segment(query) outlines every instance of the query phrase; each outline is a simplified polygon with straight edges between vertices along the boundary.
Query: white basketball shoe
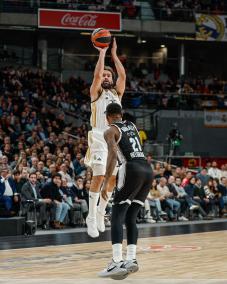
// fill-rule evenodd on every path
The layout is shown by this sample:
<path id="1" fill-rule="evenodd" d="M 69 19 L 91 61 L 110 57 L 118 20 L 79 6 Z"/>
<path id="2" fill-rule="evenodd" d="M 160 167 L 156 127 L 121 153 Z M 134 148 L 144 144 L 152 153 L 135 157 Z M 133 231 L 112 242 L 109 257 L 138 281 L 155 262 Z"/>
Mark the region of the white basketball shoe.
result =
<path id="1" fill-rule="evenodd" d="M 99 237 L 99 231 L 97 229 L 97 225 L 96 218 L 92 218 L 88 216 L 86 219 L 87 228 L 87 232 L 90 237 L 95 238 Z"/>
<path id="2" fill-rule="evenodd" d="M 98 276 L 104 278 L 105 278 L 109 277 L 113 279 L 120 280 L 124 279 L 128 276 L 128 272 L 126 268 L 124 266 L 124 262 L 122 261 L 117 263 L 112 260 L 112 261 L 108 266 L 107 268 L 98 273 Z"/>

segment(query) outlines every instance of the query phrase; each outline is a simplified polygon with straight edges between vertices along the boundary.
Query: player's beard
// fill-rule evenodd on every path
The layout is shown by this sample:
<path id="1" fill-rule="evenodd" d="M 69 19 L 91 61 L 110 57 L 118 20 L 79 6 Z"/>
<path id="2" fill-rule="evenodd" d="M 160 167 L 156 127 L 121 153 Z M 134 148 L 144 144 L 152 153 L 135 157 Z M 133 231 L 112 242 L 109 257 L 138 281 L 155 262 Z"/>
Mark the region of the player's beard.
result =
<path id="1" fill-rule="evenodd" d="M 103 81 L 101 85 L 103 89 L 111 89 L 113 86 L 113 84 L 108 81 Z"/>

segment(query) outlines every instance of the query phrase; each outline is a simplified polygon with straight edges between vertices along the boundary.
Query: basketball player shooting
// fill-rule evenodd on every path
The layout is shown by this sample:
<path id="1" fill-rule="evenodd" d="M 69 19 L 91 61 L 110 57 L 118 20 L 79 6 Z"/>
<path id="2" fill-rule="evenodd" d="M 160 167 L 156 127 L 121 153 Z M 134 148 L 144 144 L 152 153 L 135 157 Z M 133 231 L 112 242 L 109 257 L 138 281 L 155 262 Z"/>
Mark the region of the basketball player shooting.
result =
<path id="1" fill-rule="evenodd" d="M 112 191 L 116 183 L 117 167 L 113 172 L 109 180 L 107 188 L 107 198 L 104 199 L 100 196 L 99 206 L 97 207 L 101 187 L 103 183 L 106 167 L 107 156 L 108 152 L 106 143 L 103 136 L 104 132 L 108 127 L 108 123 L 106 119 L 105 112 L 106 108 L 109 104 L 114 102 L 121 105 L 121 100 L 125 89 L 126 77 L 125 70 L 117 55 L 117 48 L 116 39 L 114 38 L 111 50 L 111 54 L 117 73 L 117 81 L 115 78 L 115 74 L 111 67 L 105 66 L 105 58 L 108 47 L 106 48 L 99 48 L 95 46 L 99 52 L 99 56 L 94 73 L 94 76 L 92 84 L 90 88 L 91 106 L 91 118 L 90 122 L 93 129 L 88 134 L 88 145 L 89 147 L 85 159 L 85 165 L 92 167 L 93 175 L 89 195 L 89 212 L 86 221 L 88 235 L 94 238 L 99 236 L 99 232 L 105 232 L 105 227 L 104 218 L 105 214 L 105 210 L 112 193 Z"/>
<path id="2" fill-rule="evenodd" d="M 136 222 L 137 215 L 147 196 L 152 183 L 152 172 L 151 168 L 147 162 L 143 152 L 137 128 L 131 121 L 122 121 L 122 110 L 120 105 L 114 103 L 107 105 L 106 113 L 107 119 L 110 125 L 109 129 L 105 131 L 104 136 L 108 146 L 108 154 L 105 178 L 102 190 L 102 196 L 106 200 L 110 181 L 118 159 L 121 163 L 118 173 L 118 181 L 114 196 L 112 209 L 111 230 L 112 250 L 113 252 L 112 261 L 106 269 L 99 273 L 99 277 L 110 277 L 117 280 L 124 279 L 129 273 L 138 271 L 138 264 L 136 258 L 136 248 L 138 236 L 138 232 Z M 123 224 L 125 223 L 127 234 L 127 250 L 126 261 L 123 261 L 122 251 L 123 233 Z"/>

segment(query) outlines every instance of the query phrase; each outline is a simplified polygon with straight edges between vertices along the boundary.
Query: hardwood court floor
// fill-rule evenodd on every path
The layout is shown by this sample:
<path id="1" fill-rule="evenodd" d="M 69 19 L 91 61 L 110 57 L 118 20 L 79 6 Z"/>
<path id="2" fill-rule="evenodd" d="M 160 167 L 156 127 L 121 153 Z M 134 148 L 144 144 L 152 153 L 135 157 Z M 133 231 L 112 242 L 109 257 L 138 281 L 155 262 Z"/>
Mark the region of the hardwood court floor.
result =
<path id="1" fill-rule="evenodd" d="M 140 271 L 130 276 L 121 283 L 131 283 L 130 279 L 134 281 L 144 278 L 144 281 L 139 283 L 178 283 L 177 279 L 181 279 L 182 283 L 227 283 L 227 231 L 221 231 L 217 232 L 210 232 L 149 238 L 140 238 L 138 245 L 138 260 L 140 267 Z M 22 283 L 26 279 L 30 279 L 30 283 L 51 283 L 54 278 L 53 283 L 104 283 L 99 280 L 96 273 L 103 269 L 111 259 L 111 245 L 109 241 L 104 242 L 99 242 L 52 246 L 28 248 L 24 249 L 6 250 L 0 251 L 0 283 Z M 224 282 L 213 282 L 203 281 L 193 282 L 193 278 L 196 281 L 199 279 L 225 279 Z M 116 281 L 110 280 L 105 280 L 105 283 L 116 283 Z M 152 279 L 152 282 L 146 282 L 145 279 Z M 161 279 L 165 282 L 156 282 Z"/>

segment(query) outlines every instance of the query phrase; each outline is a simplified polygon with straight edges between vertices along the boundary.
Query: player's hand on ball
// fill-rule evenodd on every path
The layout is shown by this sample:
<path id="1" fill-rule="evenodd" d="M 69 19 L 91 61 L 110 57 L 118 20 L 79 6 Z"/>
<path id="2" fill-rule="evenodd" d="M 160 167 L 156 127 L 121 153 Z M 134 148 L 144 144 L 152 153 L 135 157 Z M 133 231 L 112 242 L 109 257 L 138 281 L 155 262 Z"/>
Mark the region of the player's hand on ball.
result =
<path id="1" fill-rule="evenodd" d="M 113 41 L 112 48 L 111 49 L 111 53 L 113 57 L 116 56 L 117 56 L 117 46 L 116 39 L 114 36 Z"/>
<path id="2" fill-rule="evenodd" d="M 106 52 L 108 48 L 108 47 L 101 48 L 96 46 L 93 44 L 94 47 L 100 52 Z"/>
<path id="3" fill-rule="evenodd" d="M 107 193 L 107 189 L 105 188 L 104 187 L 101 191 L 101 195 L 104 200 L 107 201 L 108 197 Z"/>

